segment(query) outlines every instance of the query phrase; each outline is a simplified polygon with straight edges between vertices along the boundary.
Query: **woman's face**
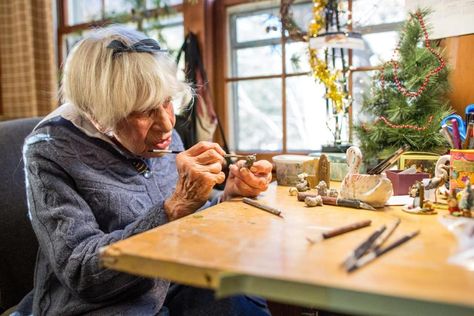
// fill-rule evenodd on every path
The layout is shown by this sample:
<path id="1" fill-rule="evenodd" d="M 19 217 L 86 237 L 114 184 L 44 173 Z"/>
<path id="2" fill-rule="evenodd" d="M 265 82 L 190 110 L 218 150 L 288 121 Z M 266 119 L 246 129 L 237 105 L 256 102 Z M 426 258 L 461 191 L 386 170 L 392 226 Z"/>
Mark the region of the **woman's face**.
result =
<path id="1" fill-rule="evenodd" d="M 133 112 L 126 118 L 120 121 L 117 125 L 114 132 L 115 137 L 121 145 L 134 154 L 144 157 L 155 157 L 159 155 L 148 152 L 153 149 L 168 149 L 171 141 L 172 130 L 175 124 L 175 119 L 172 101 L 170 98 L 161 105 L 155 109 L 145 112 Z"/>

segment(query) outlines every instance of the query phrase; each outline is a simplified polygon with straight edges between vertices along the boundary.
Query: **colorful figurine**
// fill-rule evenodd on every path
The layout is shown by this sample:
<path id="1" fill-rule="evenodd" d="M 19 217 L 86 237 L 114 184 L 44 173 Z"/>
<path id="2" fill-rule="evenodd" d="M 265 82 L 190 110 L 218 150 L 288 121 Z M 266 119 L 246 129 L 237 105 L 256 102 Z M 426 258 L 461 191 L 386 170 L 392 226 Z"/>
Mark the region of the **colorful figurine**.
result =
<path id="1" fill-rule="evenodd" d="M 462 212 L 462 216 L 469 217 L 471 217 L 471 211 L 473 210 L 474 206 L 474 193 L 472 189 L 469 178 L 466 182 L 466 186 L 462 192 L 461 199 L 459 202 L 459 208 Z"/>
<path id="2" fill-rule="evenodd" d="M 443 165 L 439 165 L 437 171 L 438 176 L 435 176 L 429 180 L 428 184 L 425 186 L 425 190 L 428 190 L 435 189 L 435 195 L 434 193 L 435 199 L 435 204 L 437 201 L 437 197 L 438 189 L 444 185 L 445 183 L 449 182 L 449 166 Z"/>
<path id="3" fill-rule="evenodd" d="M 403 211 L 414 214 L 431 215 L 437 213 L 433 206 L 432 202 L 424 199 L 424 187 L 422 182 L 416 181 L 410 188 L 408 192 L 410 197 L 413 197 L 413 201 L 411 205 L 405 205 L 402 209 Z"/>
<path id="4" fill-rule="evenodd" d="M 454 216 L 460 216 L 461 214 L 458 204 L 458 201 L 456 197 L 456 193 L 453 191 L 448 197 L 447 201 L 448 209 L 449 213 Z"/>

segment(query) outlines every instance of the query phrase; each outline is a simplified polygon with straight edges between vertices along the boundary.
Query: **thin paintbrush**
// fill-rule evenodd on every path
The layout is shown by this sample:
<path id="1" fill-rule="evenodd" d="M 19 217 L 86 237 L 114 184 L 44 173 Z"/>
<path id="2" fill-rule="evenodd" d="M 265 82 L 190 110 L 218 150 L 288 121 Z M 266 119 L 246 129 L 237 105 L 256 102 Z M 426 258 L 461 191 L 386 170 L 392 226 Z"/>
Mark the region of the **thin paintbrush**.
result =
<path id="1" fill-rule="evenodd" d="M 373 168 L 367 172 L 367 173 L 371 175 L 375 174 L 379 174 L 381 173 L 388 168 L 406 151 L 410 148 L 409 145 L 405 145 L 401 147 L 397 150 L 397 151 L 385 159 Z"/>
<path id="2" fill-rule="evenodd" d="M 378 248 L 363 257 L 359 259 L 349 266 L 346 267 L 347 272 L 351 272 L 365 265 L 380 256 L 395 248 L 408 241 L 419 234 L 419 230 L 406 235 L 395 241 L 386 247 L 384 248 Z"/>
<path id="3" fill-rule="evenodd" d="M 153 153 L 174 154 L 178 154 L 182 152 L 183 151 L 167 150 L 154 149 L 147 151 Z M 229 154 L 225 154 L 224 157 L 227 158 L 246 158 L 249 156 L 247 155 Z"/>

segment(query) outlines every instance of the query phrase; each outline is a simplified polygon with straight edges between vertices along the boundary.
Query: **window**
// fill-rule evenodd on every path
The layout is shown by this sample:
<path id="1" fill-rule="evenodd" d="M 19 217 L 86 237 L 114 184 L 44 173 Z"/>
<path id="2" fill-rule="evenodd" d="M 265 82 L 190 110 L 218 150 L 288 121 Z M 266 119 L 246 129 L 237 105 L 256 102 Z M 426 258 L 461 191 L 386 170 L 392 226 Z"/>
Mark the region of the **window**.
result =
<path id="1" fill-rule="evenodd" d="M 229 137 L 232 149 L 241 152 L 300 153 L 318 150 L 325 144 L 330 144 L 334 139 L 330 129 L 332 122 L 328 122 L 324 85 L 315 83 L 311 75 L 307 52 L 307 43 L 291 41 L 280 22 L 278 5 L 260 2 L 245 4 L 228 8 L 228 43 L 229 51 L 226 81 L 227 89 L 227 105 Z M 352 112 L 354 116 L 358 115 L 363 94 L 370 86 L 371 78 L 380 63 L 391 58 L 397 39 L 396 31 L 405 17 L 403 0 L 392 0 L 384 1 L 382 6 L 378 0 L 349 0 L 343 4 L 348 8 L 352 8 L 352 16 L 354 29 L 362 33 L 367 48 L 363 51 L 344 52 L 351 62 L 350 83 L 351 93 L 354 99 Z M 294 20 L 304 32 L 312 18 L 312 1 L 305 1 L 291 5 Z M 349 131 L 344 129 L 341 133 L 347 135 L 345 141 L 349 140 Z M 340 62 L 340 57 L 336 56 L 336 63 Z"/>
<path id="2" fill-rule="evenodd" d="M 59 64 L 61 64 L 75 43 L 86 35 L 91 27 L 106 25 L 112 23 L 118 23 L 125 24 L 131 27 L 140 29 L 145 32 L 152 38 L 158 39 L 162 45 L 168 48 L 172 54 L 176 53 L 179 49 L 184 39 L 184 33 L 182 7 L 183 0 L 146 0 L 138 10 L 142 14 L 132 16 L 131 12 L 137 2 L 133 0 L 58 0 L 58 6 L 59 21 L 58 32 L 58 54 Z M 159 18 L 152 17 L 160 14 Z"/>

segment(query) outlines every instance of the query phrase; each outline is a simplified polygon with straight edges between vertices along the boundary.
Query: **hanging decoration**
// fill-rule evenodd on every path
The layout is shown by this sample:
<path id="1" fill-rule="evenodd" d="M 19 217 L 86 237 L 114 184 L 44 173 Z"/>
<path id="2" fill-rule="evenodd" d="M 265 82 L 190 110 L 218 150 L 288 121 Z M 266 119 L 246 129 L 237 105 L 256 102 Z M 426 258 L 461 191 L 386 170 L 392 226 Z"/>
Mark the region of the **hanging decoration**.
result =
<path id="1" fill-rule="evenodd" d="M 320 59 L 317 54 L 317 50 L 313 48 L 309 47 L 309 60 L 314 78 L 319 82 L 323 83 L 327 91 L 326 97 L 333 102 L 334 107 L 333 110 L 334 113 L 340 113 L 345 111 L 344 106 L 344 99 L 347 98 L 347 93 L 344 92 L 344 83 L 341 82 L 341 71 L 337 70 L 331 71 L 325 61 Z M 312 19 L 309 25 L 307 34 L 304 34 L 297 26 L 290 16 L 289 9 L 294 0 L 282 0 L 280 9 L 281 19 L 284 26 L 288 31 L 291 39 L 299 41 L 304 41 L 309 43 L 309 38 L 317 36 L 321 29 L 325 27 L 325 21 L 324 12 L 328 3 L 328 0 L 313 0 Z"/>
<path id="2" fill-rule="evenodd" d="M 326 97 L 332 101 L 334 106 L 333 112 L 340 113 L 345 110 L 343 102 L 347 95 L 344 91 L 344 83 L 340 81 L 342 71 L 336 70 L 331 71 L 325 61 L 321 60 L 318 56 L 318 53 L 316 49 L 309 46 L 310 65 L 314 76 L 316 80 L 324 84 L 327 90 Z M 328 0 L 313 0 L 313 7 L 312 12 L 313 18 L 310 23 L 308 29 L 308 34 L 309 38 L 317 36 L 321 29 L 325 27 L 324 11 L 328 3 Z"/>

